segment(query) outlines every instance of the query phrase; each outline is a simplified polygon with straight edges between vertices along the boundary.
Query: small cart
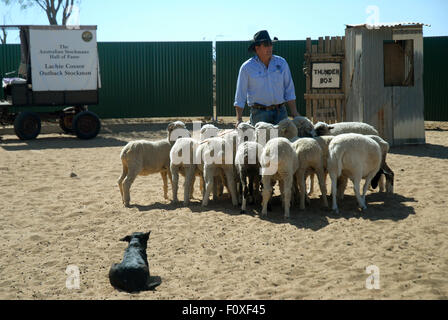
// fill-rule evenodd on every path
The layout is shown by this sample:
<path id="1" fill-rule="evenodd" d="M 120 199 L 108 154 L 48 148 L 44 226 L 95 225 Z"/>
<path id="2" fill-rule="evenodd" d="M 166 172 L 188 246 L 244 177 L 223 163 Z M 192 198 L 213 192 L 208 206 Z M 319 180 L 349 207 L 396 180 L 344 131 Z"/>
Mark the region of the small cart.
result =
<path id="1" fill-rule="evenodd" d="M 96 114 L 88 110 L 88 105 L 95 105 L 99 103 L 99 90 L 101 86 L 96 35 L 97 26 L 0 26 L 6 28 L 16 28 L 20 29 L 21 51 L 21 62 L 18 70 L 2 75 L 2 84 L 5 100 L 0 101 L 0 124 L 13 124 L 16 135 L 23 140 L 35 139 L 39 135 L 41 128 L 41 120 L 57 120 L 63 132 L 76 135 L 79 139 L 91 139 L 97 136 L 101 127 L 100 119 Z M 57 111 L 43 112 L 47 106 L 56 107 Z M 15 112 L 16 107 L 21 107 L 22 112 Z"/>

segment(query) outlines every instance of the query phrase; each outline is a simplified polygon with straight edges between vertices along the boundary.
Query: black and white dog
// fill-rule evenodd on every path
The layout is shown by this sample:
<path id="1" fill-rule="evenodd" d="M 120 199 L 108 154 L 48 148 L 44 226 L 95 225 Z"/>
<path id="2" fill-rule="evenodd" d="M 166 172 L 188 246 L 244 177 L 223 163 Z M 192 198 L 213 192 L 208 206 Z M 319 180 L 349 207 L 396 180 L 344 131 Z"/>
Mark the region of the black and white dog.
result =
<path id="1" fill-rule="evenodd" d="M 111 266 L 109 273 L 109 279 L 112 286 L 127 292 L 135 292 L 148 290 L 152 290 L 161 283 L 160 277 L 150 277 L 149 267 L 146 254 L 147 244 L 150 233 L 135 232 L 119 240 L 129 242 L 129 244 L 125 251 L 122 262 Z"/>

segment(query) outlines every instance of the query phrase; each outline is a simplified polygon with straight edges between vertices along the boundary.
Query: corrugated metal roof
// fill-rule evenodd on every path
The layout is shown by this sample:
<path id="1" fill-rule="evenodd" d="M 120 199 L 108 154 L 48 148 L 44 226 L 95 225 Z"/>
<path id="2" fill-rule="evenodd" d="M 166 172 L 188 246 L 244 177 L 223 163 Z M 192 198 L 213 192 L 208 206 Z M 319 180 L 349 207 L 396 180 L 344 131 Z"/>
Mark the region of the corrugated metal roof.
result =
<path id="1" fill-rule="evenodd" d="M 426 26 L 430 27 L 432 25 L 416 22 L 391 22 L 393 23 L 388 23 L 368 24 L 364 24 L 352 25 L 346 24 L 346 27 L 349 28 L 365 27 L 370 28 L 386 28 L 401 27 L 406 26 L 404 27 L 419 26 Z"/>

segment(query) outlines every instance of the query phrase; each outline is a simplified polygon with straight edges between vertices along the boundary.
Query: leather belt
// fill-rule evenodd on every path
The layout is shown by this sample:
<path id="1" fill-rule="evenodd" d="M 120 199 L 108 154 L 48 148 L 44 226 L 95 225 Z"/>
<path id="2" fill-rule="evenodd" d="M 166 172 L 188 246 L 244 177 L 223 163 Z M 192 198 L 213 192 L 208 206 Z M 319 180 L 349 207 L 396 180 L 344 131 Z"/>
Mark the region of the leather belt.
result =
<path id="1" fill-rule="evenodd" d="M 269 106 L 265 106 L 260 104 L 255 103 L 255 104 L 251 106 L 251 108 L 265 110 L 267 111 L 274 110 L 278 109 L 284 105 L 282 104 L 273 105 Z"/>

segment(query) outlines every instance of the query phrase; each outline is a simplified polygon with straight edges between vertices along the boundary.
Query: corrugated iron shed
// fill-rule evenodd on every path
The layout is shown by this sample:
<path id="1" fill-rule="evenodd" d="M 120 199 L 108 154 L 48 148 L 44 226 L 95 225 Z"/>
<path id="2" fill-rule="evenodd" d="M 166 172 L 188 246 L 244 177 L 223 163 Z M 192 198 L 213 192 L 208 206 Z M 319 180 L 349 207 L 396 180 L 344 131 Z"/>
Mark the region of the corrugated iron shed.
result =
<path id="1" fill-rule="evenodd" d="M 346 26 L 346 63 L 347 67 L 346 78 L 346 109 L 347 121 L 363 121 L 376 127 L 382 137 L 392 145 L 413 144 L 425 143 L 424 118 L 423 69 L 423 23 L 394 23 L 378 28 L 367 28 L 366 25 Z M 403 63 L 403 73 L 412 71 L 412 82 L 408 84 L 387 84 L 385 63 L 395 66 L 396 57 L 392 56 L 393 61 L 384 61 L 389 58 L 386 51 L 387 43 L 396 43 L 402 41 L 411 41 L 412 48 L 399 63 Z"/>

